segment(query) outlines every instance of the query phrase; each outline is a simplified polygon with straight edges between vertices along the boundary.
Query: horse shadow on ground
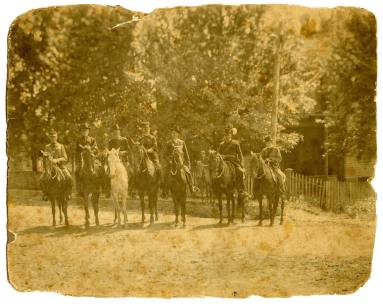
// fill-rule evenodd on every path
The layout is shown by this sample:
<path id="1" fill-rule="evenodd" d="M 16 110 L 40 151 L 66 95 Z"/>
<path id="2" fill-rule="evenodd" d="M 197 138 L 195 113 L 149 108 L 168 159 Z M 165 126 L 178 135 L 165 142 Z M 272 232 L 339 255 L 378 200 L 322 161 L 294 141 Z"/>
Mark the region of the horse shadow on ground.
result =
<path id="1" fill-rule="evenodd" d="M 147 233 L 151 233 L 164 230 L 172 230 L 176 229 L 174 225 L 174 221 L 170 221 L 166 222 L 160 222 L 154 223 L 146 227 L 146 231 Z M 179 226 L 182 227 L 182 223 L 180 223 Z"/>
<path id="2" fill-rule="evenodd" d="M 75 237 L 79 237 L 93 235 L 105 232 L 112 229 L 112 224 L 104 224 L 106 225 L 92 226 L 86 228 L 82 225 L 69 225 L 68 227 L 64 226 L 58 226 L 54 227 L 50 226 L 38 226 L 26 229 L 18 233 L 18 235 L 22 235 L 39 234 L 44 235 L 47 237 L 61 237 L 69 235 L 73 235 Z"/>
<path id="3" fill-rule="evenodd" d="M 202 225 L 196 226 L 191 229 L 191 231 L 205 230 L 206 229 L 223 228 L 230 227 L 227 223 L 223 222 L 224 223 L 215 223 Z"/>

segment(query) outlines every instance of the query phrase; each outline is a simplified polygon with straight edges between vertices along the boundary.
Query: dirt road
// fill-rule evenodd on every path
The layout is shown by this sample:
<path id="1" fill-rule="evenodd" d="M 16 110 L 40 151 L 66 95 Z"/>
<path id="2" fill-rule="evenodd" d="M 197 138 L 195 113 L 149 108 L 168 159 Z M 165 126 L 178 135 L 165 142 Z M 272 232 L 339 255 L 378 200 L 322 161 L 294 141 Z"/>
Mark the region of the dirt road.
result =
<path id="1" fill-rule="evenodd" d="M 131 209 L 128 216 L 130 224 L 128 230 L 112 227 L 113 214 L 109 205 L 101 206 L 99 227 L 91 226 L 87 231 L 83 225 L 83 210 L 77 206 L 70 206 L 69 210 L 71 227 L 67 229 L 62 226 L 50 228 L 51 216 L 48 203 L 29 200 L 17 195 L 11 195 L 8 202 L 9 230 L 16 233 L 16 239 L 8 245 L 8 265 L 10 282 L 19 290 L 46 290 L 75 295 L 116 296 L 151 296 L 162 297 L 185 296 L 203 296 L 244 297 L 254 294 L 265 296 L 282 296 L 336 293 L 350 293 L 365 283 L 369 276 L 375 229 L 375 221 L 351 219 L 328 213 L 316 214 L 287 206 L 285 225 L 269 228 L 265 220 L 265 226 L 259 228 L 256 221 L 248 219 L 245 223 L 231 226 L 217 225 L 217 219 L 187 216 L 187 228 L 176 228 L 172 226 L 173 216 L 166 212 L 160 214 L 160 220 L 150 227 L 139 225 L 139 212 Z"/>

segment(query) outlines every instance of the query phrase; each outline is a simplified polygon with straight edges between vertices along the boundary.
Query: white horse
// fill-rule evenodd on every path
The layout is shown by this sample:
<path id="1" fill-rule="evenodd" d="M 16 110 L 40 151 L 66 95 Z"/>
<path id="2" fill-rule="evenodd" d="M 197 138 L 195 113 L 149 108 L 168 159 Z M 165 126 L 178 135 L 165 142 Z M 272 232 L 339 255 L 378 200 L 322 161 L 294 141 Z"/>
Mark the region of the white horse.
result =
<path id="1" fill-rule="evenodd" d="M 112 148 L 107 154 L 107 160 L 110 178 L 111 178 L 111 194 L 114 204 L 115 210 L 115 214 L 117 214 L 118 222 L 118 226 L 122 225 L 121 224 L 121 220 L 120 213 L 122 211 L 124 215 L 124 227 L 127 227 L 127 212 L 126 208 L 128 193 L 128 175 L 125 167 L 121 161 L 119 155 L 119 149 Z"/>

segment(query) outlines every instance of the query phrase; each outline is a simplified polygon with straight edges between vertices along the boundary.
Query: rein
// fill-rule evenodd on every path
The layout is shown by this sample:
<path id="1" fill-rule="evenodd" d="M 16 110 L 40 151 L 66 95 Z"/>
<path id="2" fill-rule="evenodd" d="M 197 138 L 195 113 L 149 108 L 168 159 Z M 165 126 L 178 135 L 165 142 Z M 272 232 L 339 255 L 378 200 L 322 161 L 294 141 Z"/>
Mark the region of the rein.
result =
<path id="1" fill-rule="evenodd" d="M 176 149 L 175 147 L 173 151 L 173 157 L 172 155 L 173 161 L 176 165 L 175 171 L 174 172 L 171 167 L 170 171 L 171 175 L 174 176 L 178 173 L 178 169 L 177 162 L 175 160 L 175 154 L 176 152 L 177 154 Z"/>
<path id="2" fill-rule="evenodd" d="M 224 170 L 225 168 L 223 162 L 224 164 L 224 161 L 221 155 L 219 155 L 219 159 L 220 159 L 222 165 L 222 169 L 218 176 L 216 177 L 217 179 L 221 178 L 222 174 L 223 176 Z"/>

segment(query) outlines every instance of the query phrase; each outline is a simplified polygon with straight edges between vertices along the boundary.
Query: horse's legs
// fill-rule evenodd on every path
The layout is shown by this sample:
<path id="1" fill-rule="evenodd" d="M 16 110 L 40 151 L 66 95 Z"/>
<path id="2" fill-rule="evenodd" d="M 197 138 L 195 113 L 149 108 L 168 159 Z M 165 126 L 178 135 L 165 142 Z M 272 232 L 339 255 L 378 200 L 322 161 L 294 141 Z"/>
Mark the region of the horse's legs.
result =
<path id="1" fill-rule="evenodd" d="M 259 220 L 258 225 L 261 226 L 262 226 L 263 216 L 263 195 L 259 195 L 257 199 L 259 203 Z"/>
<path id="2" fill-rule="evenodd" d="M 85 214 L 85 227 L 88 228 L 90 224 L 89 221 L 90 216 L 89 213 L 89 193 L 87 191 L 83 191 L 83 198 Z"/>
<path id="3" fill-rule="evenodd" d="M 118 195 L 114 194 L 112 196 L 114 205 L 115 213 L 115 218 L 114 223 L 116 222 L 116 218 L 117 218 L 118 224 L 119 227 L 121 225 L 120 210 L 119 199 Z"/>
<path id="4" fill-rule="evenodd" d="M 275 199 L 273 195 L 269 195 L 271 196 L 268 196 L 268 205 L 270 221 L 270 226 L 273 226 L 274 222 L 274 199 Z"/>
<path id="5" fill-rule="evenodd" d="M 139 193 L 141 208 L 142 214 L 141 223 L 144 223 L 145 221 L 145 197 L 144 193 L 140 191 Z"/>
<path id="6" fill-rule="evenodd" d="M 239 200 L 238 204 L 240 205 L 241 209 L 241 220 L 243 224 L 245 221 L 245 197 L 241 195 L 239 196 Z"/>
<path id="7" fill-rule="evenodd" d="M 183 224 L 184 227 L 186 224 L 186 188 L 185 191 L 181 196 L 180 198 L 181 216 Z"/>
<path id="8" fill-rule="evenodd" d="M 158 196 L 158 187 L 155 191 L 153 197 L 154 195 L 153 200 L 154 204 L 155 216 L 155 221 L 158 221 L 158 212 L 157 208 Z"/>
<path id="9" fill-rule="evenodd" d="M 227 213 L 228 223 L 229 225 L 231 221 L 231 217 L 230 202 L 230 194 L 226 193 L 226 205 Z"/>
<path id="10" fill-rule="evenodd" d="M 127 228 L 128 219 L 127 218 L 127 202 L 128 194 L 125 195 L 127 196 L 122 196 L 122 203 L 121 201 L 122 205 L 124 218 L 124 228 Z"/>
<path id="11" fill-rule="evenodd" d="M 236 210 L 235 199 L 233 192 L 232 194 L 231 192 L 230 197 L 231 210 L 230 219 L 231 223 L 234 223 L 235 221 L 235 214 Z"/>
<path id="12" fill-rule="evenodd" d="M 284 207 L 285 202 L 284 204 L 284 201 L 283 194 L 281 197 L 281 210 L 280 225 L 284 224 L 283 223 Z"/>
<path id="13" fill-rule="evenodd" d="M 67 196 L 65 193 L 65 195 L 61 197 L 61 204 L 64 215 L 65 220 L 65 224 L 68 228 L 69 225 L 67 212 L 67 208 L 68 204 Z"/>
<path id="14" fill-rule="evenodd" d="M 217 195 L 218 202 L 219 208 L 220 217 L 219 224 L 221 224 L 223 220 L 222 211 L 222 197 L 221 193 Z"/>
<path id="15" fill-rule="evenodd" d="M 238 196 L 237 201 L 237 207 L 235 204 L 235 199 L 234 194 L 230 194 L 231 206 L 231 222 L 234 223 L 235 219 L 235 213 L 239 210 L 237 210 L 239 207 L 240 203 L 240 199 Z"/>
<path id="16" fill-rule="evenodd" d="M 63 208 L 62 203 L 59 199 L 57 202 L 59 213 L 60 220 L 60 224 L 62 224 L 62 221 L 63 217 L 62 212 Z"/>
<path id="17" fill-rule="evenodd" d="M 114 211 L 114 219 L 113 224 L 115 224 L 117 220 L 118 215 L 117 214 L 117 210 L 115 206 Z"/>
<path id="18" fill-rule="evenodd" d="M 172 193 L 174 205 L 175 219 L 175 226 L 179 225 L 178 224 L 179 208 L 179 200 L 178 196 Z"/>
<path id="19" fill-rule="evenodd" d="M 272 208 L 273 206 L 272 213 L 272 226 L 274 223 L 274 221 L 277 209 L 279 202 L 279 195 L 277 194 L 275 194 L 273 198 L 273 203 Z"/>
<path id="20" fill-rule="evenodd" d="M 150 214 L 150 224 L 153 224 L 154 222 L 154 197 L 153 193 L 149 192 L 148 195 L 148 199 Z"/>
<path id="21" fill-rule="evenodd" d="M 98 227 L 99 223 L 99 219 L 98 215 L 99 211 L 99 194 L 98 192 L 96 193 L 92 193 L 92 202 L 93 208 L 95 219 L 95 223 Z"/>
<path id="22" fill-rule="evenodd" d="M 52 213 L 52 217 L 53 221 L 52 226 L 56 226 L 55 211 L 55 198 L 50 198 L 51 206 Z"/>

